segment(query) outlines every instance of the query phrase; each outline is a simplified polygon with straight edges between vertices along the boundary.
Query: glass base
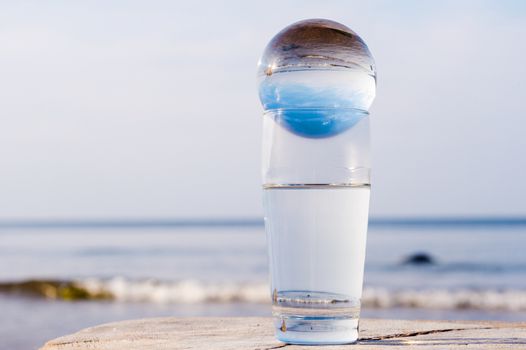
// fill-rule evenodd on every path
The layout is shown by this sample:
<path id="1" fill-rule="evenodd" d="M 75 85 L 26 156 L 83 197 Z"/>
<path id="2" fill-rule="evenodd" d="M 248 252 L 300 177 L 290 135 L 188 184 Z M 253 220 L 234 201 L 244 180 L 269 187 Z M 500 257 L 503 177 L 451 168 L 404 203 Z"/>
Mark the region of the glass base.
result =
<path id="1" fill-rule="evenodd" d="M 279 292 L 275 291 L 273 295 L 273 311 L 275 330 L 277 339 L 286 343 L 295 344 L 308 344 L 312 345 L 333 344 L 347 344 L 356 342 L 358 338 L 358 330 L 360 306 L 360 300 L 343 295 L 322 292 L 300 291 L 289 291 Z"/>
<path id="2" fill-rule="evenodd" d="M 275 317 L 274 322 L 276 330 L 275 334 L 277 339 L 283 342 L 291 344 L 315 345 L 342 344 L 346 344 L 355 343 L 358 339 L 358 319 L 313 318 L 311 317 L 289 317 Z"/>

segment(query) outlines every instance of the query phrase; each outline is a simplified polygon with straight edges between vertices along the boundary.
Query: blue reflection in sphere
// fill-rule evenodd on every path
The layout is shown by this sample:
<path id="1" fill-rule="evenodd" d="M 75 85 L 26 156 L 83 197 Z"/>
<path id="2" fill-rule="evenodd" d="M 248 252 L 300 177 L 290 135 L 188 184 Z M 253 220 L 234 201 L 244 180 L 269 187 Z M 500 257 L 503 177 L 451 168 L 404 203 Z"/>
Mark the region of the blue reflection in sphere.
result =
<path id="1" fill-rule="evenodd" d="M 348 28 L 333 21 L 316 19 L 297 22 L 278 33 L 268 44 L 258 66 L 259 96 L 265 110 L 270 111 L 278 123 L 297 135 L 314 138 L 329 137 L 340 133 L 352 127 L 365 116 L 375 96 L 376 82 L 376 73 L 373 59 L 366 45 L 361 38 Z"/>
<path id="2" fill-rule="evenodd" d="M 336 135 L 352 127 L 368 114 L 366 111 L 341 109 L 313 109 L 306 108 L 302 109 L 282 109 L 274 111 L 274 117 L 278 123 L 297 135 L 313 138 L 322 138 Z"/>

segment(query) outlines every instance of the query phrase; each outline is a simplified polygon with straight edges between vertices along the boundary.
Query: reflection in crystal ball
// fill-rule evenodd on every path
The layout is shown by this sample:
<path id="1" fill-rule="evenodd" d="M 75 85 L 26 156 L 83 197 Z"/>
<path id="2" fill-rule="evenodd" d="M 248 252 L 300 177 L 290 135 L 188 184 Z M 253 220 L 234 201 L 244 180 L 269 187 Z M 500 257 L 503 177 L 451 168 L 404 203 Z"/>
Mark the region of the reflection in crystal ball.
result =
<path id="1" fill-rule="evenodd" d="M 376 73 L 374 61 L 365 42 L 355 33 L 347 27 L 333 21 L 318 19 L 299 21 L 287 27 L 277 34 L 268 44 L 258 64 L 259 96 L 265 110 L 271 111 L 278 122 L 292 132 L 301 136 L 318 138 L 336 135 L 352 127 L 365 116 L 375 96 L 376 84 Z"/>

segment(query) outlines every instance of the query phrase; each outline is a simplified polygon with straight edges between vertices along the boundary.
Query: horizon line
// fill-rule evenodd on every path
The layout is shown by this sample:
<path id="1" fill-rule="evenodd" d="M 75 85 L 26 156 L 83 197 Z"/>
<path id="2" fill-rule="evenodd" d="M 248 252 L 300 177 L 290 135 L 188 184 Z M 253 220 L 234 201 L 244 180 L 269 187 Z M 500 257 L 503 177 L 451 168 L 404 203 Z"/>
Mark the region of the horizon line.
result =
<path id="1" fill-rule="evenodd" d="M 48 219 L 0 220 L 0 229 L 46 229 L 101 228 L 114 229 L 123 228 L 135 229 L 148 228 L 173 228 L 196 227 L 255 227 L 264 225 L 264 218 L 192 218 L 180 219 L 160 218 L 126 219 L 114 218 L 112 219 Z M 387 227 L 391 226 L 402 227 L 457 227 L 514 226 L 526 226 L 526 216 L 488 216 L 484 217 L 474 216 L 464 216 L 416 217 L 373 217 L 369 219 L 369 226 L 378 227 Z"/>

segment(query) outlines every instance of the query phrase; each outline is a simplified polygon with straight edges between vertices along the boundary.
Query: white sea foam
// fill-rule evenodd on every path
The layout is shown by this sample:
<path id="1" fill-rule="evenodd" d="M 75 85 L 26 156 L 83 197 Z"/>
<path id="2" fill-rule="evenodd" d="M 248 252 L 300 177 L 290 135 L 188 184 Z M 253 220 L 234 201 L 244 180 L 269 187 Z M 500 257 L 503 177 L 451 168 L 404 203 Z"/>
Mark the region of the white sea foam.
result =
<path id="1" fill-rule="evenodd" d="M 113 296 L 116 300 L 136 302 L 146 301 L 160 303 L 191 303 L 214 302 L 244 302 L 261 303 L 269 301 L 269 290 L 267 284 L 263 283 L 205 283 L 195 280 L 183 280 L 175 282 L 161 282 L 154 280 L 133 281 L 118 277 L 107 280 L 95 279 L 87 279 L 76 282 L 91 293 L 107 292 Z"/>
<path id="2" fill-rule="evenodd" d="M 365 288 L 362 299 L 362 305 L 373 308 L 407 307 L 412 308 L 437 309 L 468 309 L 491 310 L 514 311 L 522 311 L 526 310 L 526 290 L 481 290 L 461 289 L 457 290 L 437 289 L 415 290 L 406 290 L 390 291 L 386 289 L 378 288 Z"/>
<path id="3" fill-rule="evenodd" d="M 183 280 L 175 282 L 163 282 L 155 280 L 133 280 L 118 277 L 110 279 L 84 279 L 75 282 L 93 294 L 102 292 L 109 293 L 116 301 L 133 302 L 178 303 L 200 303 L 213 302 L 226 303 L 233 302 L 266 303 L 270 301 L 269 286 L 265 283 L 206 283 L 196 280 Z M 442 289 L 424 289 L 390 290 L 383 288 L 366 287 L 363 292 L 362 303 L 363 307 L 372 308 L 388 308 L 397 307 L 450 310 L 455 309 L 468 309 L 514 311 L 526 311 L 526 290 L 487 290 L 465 289 L 452 290 Z"/>

